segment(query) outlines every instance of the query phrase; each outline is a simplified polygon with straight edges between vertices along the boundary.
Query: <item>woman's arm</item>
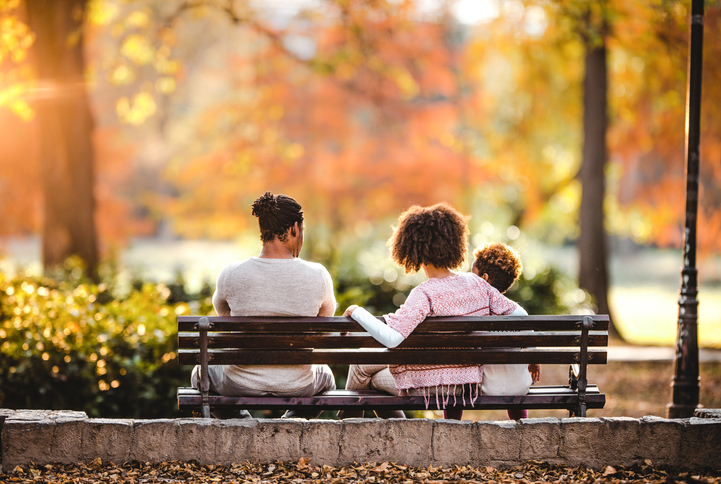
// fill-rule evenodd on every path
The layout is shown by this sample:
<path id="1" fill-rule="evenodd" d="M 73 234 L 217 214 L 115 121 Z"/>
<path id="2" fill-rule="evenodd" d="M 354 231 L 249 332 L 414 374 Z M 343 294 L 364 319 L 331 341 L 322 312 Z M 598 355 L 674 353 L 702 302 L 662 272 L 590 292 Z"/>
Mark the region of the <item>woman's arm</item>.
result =
<path id="1" fill-rule="evenodd" d="M 353 305 L 345 311 L 344 316 L 350 316 L 356 321 L 375 339 L 388 348 L 394 348 L 406 339 L 397 331 L 380 321 L 364 308 Z"/>

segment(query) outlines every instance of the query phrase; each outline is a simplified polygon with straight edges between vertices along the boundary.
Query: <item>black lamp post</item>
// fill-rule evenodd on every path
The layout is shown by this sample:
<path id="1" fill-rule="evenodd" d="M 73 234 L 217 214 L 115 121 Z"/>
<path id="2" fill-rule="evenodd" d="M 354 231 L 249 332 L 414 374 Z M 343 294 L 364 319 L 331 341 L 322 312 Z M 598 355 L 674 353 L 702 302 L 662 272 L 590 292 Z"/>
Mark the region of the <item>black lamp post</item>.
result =
<path id="1" fill-rule="evenodd" d="M 698 324 L 698 298 L 696 256 L 696 235 L 699 183 L 699 152 L 703 41 L 704 0 L 692 0 L 690 43 L 689 49 L 686 122 L 686 211 L 683 268 L 681 272 L 681 281 L 675 366 L 675 373 L 672 383 L 672 403 L 667 406 L 668 418 L 684 418 L 692 416 L 699 402 L 699 357 L 697 328 Z"/>

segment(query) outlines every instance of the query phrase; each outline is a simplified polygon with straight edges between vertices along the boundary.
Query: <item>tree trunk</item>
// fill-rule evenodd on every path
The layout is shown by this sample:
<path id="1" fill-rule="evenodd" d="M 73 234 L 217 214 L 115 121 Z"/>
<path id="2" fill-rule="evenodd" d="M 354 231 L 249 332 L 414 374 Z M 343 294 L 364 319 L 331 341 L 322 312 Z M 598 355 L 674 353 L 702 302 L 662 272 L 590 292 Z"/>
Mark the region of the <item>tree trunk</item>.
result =
<path id="1" fill-rule="evenodd" d="M 29 25 L 36 35 L 34 47 L 38 79 L 38 93 L 35 107 L 39 124 L 41 165 L 44 197 L 44 218 L 42 238 L 42 259 L 45 270 L 62 265 L 69 256 L 77 255 L 84 261 L 88 275 L 95 279 L 99 255 L 95 222 L 95 208 L 92 134 L 93 122 L 89 107 L 84 71 L 83 33 L 82 24 L 86 0 L 26 0 Z"/>
<path id="2" fill-rule="evenodd" d="M 580 172 L 582 191 L 580 213 L 579 260 L 579 287 L 587 291 L 594 297 L 599 313 L 611 315 L 608 298 L 609 282 L 607 264 L 608 259 L 606 234 L 604 227 L 605 167 L 607 152 L 606 144 L 607 116 L 607 58 L 605 41 L 595 46 L 588 40 L 586 47 L 584 87 L 583 146 L 583 157 Z M 616 337 L 621 337 L 611 322 L 610 334 Z"/>

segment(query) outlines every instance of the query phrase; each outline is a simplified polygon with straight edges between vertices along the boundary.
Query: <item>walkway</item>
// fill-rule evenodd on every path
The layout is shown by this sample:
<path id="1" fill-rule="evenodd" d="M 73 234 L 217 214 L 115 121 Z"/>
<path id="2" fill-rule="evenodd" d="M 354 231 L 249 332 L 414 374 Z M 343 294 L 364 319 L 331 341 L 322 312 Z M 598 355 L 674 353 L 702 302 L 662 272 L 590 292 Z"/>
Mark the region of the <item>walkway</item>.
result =
<path id="1" fill-rule="evenodd" d="M 608 351 L 608 361 L 673 361 L 675 358 L 675 348 L 671 347 L 654 347 L 634 346 L 609 346 Z M 700 349 L 699 354 L 699 360 L 701 363 L 710 362 L 721 362 L 721 349 Z"/>

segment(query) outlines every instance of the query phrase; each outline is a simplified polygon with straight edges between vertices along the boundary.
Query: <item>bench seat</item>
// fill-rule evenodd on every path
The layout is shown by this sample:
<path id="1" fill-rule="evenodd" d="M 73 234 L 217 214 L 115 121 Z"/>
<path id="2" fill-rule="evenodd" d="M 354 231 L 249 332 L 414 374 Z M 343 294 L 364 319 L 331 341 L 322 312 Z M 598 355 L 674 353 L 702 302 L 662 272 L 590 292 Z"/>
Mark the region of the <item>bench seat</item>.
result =
<path id="1" fill-rule="evenodd" d="M 367 410 L 379 409 L 402 410 L 437 410 L 435 397 L 431 397 L 427 408 L 423 397 L 394 396 L 373 391 L 332 390 L 312 397 L 228 397 L 210 393 L 209 404 L 214 408 L 271 409 L 280 409 L 295 408 L 300 409 L 321 408 L 325 410 L 336 410 L 352 408 Z M 481 396 L 471 405 L 466 395 L 466 405 L 461 405 L 461 398 L 457 397 L 456 405 L 467 410 L 482 410 L 515 408 L 536 409 L 566 409 L 570 411 L 578 405 L 578 392 L 567 386 L 533 386 L 525 396 Z M 201 391 L 192 388 L 184 387 L 178 389 L 178 402 L 181 409 L 196 409 L 202 407 Z M 603 408 L 605 401 L 605 395 L 600 393 L 596 385 L 588 385 L 586 392 L 586 408 Z"/>

